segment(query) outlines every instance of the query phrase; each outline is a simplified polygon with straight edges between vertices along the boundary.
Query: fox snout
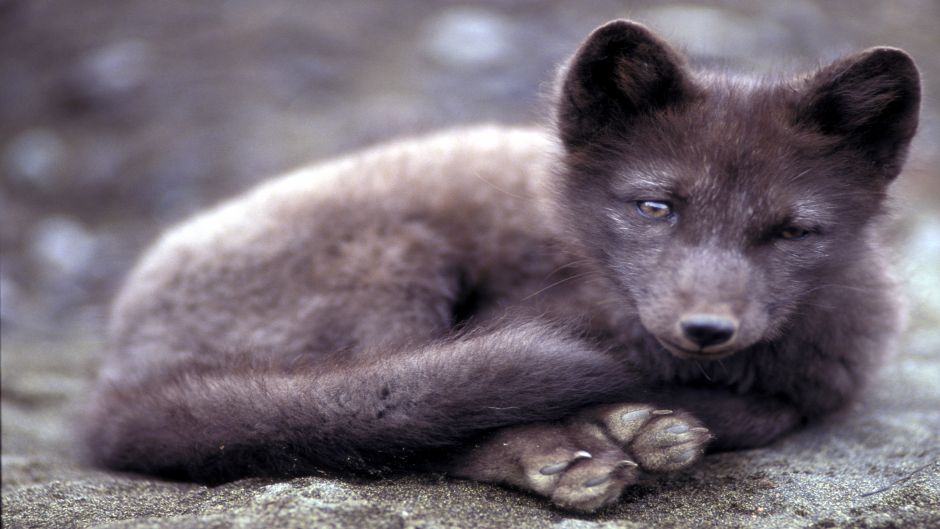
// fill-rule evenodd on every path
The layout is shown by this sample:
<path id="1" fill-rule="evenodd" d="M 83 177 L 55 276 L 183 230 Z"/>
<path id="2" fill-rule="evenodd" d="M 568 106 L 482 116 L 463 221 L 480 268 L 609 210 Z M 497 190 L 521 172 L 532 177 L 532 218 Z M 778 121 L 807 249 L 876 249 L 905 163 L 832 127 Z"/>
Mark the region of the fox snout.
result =
<path id="1" fill-rule="evenodd" d="M 697 313 L 684 316 L 678 323 L 680 336 L 703 350 L 732 344 L 738 327 L 738 321 L 733 317 L 704 313 L 706 314 Z"/>
<path id="2" fill-rule="evenodd" d="M 639 310 L 643 324 L 667 350 L 678 356 L 711 359 L 723 357 L 757 342 L 765 333 L 768 319 L 762 298 L 759 276 L 742 256 L 730 252 L 696 249 L 670 261 L 675 267 L 661 267 L 651 283 L 651 296 L 641 302 Z"/>
<path id="3" fill-rule="evenodd" d="M 741 322 L 729 305 L 721 303 L 710 306 L 697 305 L 695 309 L 683 312 L 678 306 L 671 312 L 677 316 L 670 317 L 663 313 L 663 315 L 675 322 L 664 327 L 662 332 L 653 332 L 662 344 L 671 352 L 679 356 L 693 356 L 703 358 L 716 358 L 725 356 L 740 348 L 738 341 Z"/>

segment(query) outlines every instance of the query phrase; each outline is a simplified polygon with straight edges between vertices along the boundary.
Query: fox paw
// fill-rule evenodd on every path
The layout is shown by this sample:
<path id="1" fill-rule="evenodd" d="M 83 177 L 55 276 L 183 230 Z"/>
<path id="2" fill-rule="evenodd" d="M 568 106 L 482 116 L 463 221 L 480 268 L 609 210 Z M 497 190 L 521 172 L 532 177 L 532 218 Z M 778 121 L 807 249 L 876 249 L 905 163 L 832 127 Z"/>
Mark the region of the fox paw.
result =
<path id="1" fill-rule="evenodd" d="M 637 464 L 627 459 L 616 460 L 616 452 L 607 448 L 605 452 L 581 450 L 572 451 L 570 449 L 553 450 L 550 454 L 535 454 L 531 457 L 522 457 L 522 468 L 528 488 L 549 497 L 556 505 L 569 509 L 587 512 L 594 511 L 617 500 L 626 486 L 636 481 L 638 477 Z"/>
<path id="2" fill-rule="evenodd" d="M 533 491 L 549 498 L 559 507 L 584 512 L 593 512 L 616 501 L 626 487 L 636 482 L 642 472 L 660 473 L 684 469 L 699 460 L 710 437 L 708 432 L 692 415 L 639 404 L 624 404 L 591 408 L 560 424 L 532 424 L 503 429 L 486 444 L 477 447 L 462 460 L 456 474 L 478 480 L 502 483 Z"/>
<path id="3" fill-rule="evenodd" d="M 708 430 L 696 419 L 687 413 L 664 409 L 659 409 L 646 405 L 625 404 L 612 406 L 597 412 L 592 410 L 588 412 L 598 414 L 606 427 L 608 433 L 615 440 L 630 454 L 642 470 L 653 473 L 673 472 L 688 467 L 700 459 L 711 436 Z"/>
<path id="4" fill-rule="evenodd" d="M 555 464 L 539 467 L 538 475 L 557 470 L 559 475 L 549 495 L 554 503 L 565 508 L 582 511 L 594 511 L 617 500 L 625 487 L 636 482 L 641 472 L 658 473 L 678 471 L 691 465 L 699 460 L 710 437 L 708 430 L 689 414 L 637 404 L 623 404 L 589 409 L 575 417 L 566 424 L 567 436 L 581 450 Z M 535 474 L 535 464 L 526 469 L 531 479 L 538 479 Z"/>

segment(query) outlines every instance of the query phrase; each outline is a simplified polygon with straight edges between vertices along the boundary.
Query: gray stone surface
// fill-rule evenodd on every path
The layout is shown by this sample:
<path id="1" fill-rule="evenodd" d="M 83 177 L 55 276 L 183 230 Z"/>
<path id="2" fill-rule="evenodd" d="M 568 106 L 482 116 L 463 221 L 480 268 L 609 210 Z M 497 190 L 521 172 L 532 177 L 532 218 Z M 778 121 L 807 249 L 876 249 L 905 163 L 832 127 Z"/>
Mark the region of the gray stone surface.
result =
<path id="1" fill-rule="evenodd" d="M 3 527 L 12 528 L 215 528 L 230 527 L 451 528 L 462 527 L 586 529 L 660 527 L 690 528 L 815 528 L 840 527 L 937 529 L 940 521 L 940 354 L 902 354 L 886 367 L 862 400 L 844 413 L 792 435 L 767 448 L 709 456 L 704 463 L 683 474 L 647 481 L 629 490 L 619 504 L 593 517 L 561 512 L 539 498 L 493 486 L 447 479 L 437 475 L 414 475 L 374 482 L 318 475 L 285 481 L 248 479 L 213 488 L 160 481 L 84 468 L 75 461 L 71 424 L 78 416 L 75 408 L 92 379 L 100 347 L 95 341 L 72 338 L 48 341 L 24 340 L 8 336 L 2 344 L 2 425 Z M 936 340 L 930 350 L 940 350 Z"/>

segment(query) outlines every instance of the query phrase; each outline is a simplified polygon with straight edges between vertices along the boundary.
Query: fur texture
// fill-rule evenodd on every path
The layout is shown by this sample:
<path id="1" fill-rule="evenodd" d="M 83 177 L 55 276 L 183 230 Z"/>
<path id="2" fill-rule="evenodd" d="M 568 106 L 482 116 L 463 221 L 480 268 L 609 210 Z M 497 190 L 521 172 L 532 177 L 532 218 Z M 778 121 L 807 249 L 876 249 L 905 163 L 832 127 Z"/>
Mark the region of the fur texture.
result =
<path id="1" fill-rule="evenodd" d="M 911 59 L 901 50 L 876 47 L 795 79 L 777 83 L 692 72 L 678 53 L 639 24 L 616 20 L 594 31 L 562 71 L 557 93 L 556 133 L 487 126 L 406 140 L 277 178 L 170 231 L 143 258 L 115 302 L 111 329 L 113 347 L 90 405 L 85 437 L 91 462 L 111 468 L 212 483 L 253 475 L 289 476 L 327 469 L 373 473 L 406 468 L 431 468 L 474 479 L 508 484 L 548 496 L 561 507 L 590 511 L 610 503 L 642 472 L 676 471 L 695 462 L 707 444 L 716 449 L 758 446 L 849 401 L 893 344 L 899 322 L 893 291 L 874 234 L 889 184 L 898 174 L 917 124 L 920 79 Z"/>

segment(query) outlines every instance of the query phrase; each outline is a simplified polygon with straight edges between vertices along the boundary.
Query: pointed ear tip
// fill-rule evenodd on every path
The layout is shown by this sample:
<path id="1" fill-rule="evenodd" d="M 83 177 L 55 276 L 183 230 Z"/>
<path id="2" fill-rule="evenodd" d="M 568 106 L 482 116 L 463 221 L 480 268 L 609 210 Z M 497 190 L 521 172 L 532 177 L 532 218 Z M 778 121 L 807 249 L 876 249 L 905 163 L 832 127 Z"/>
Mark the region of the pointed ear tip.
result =
<path id="1" fill-rule="evenodd" d="M 622 19 L 614 19 L 604 23 L 597 27 L 595 31 L 606 29 L 608 28 L 612 30 L 617 29 L 642 29 L 648 31 L 650 30 L 643 24 L 633 20 L 621 18 Z"/>
<path id="2" fill-rule="evenodd" d="M 894 57 L 914 62 L 910 55 L 903 49 L 891 46 L 874 46 L 862 51 L 861 54 L 878 55 L 889 57 Z"/>
<path id="3" fill-rule="evenodd" d="M 627 34 L 640 34 L 655 38 L 655 33 L 649 28 L 643 24 L 629 19 L 616 19 L 607 22 L 599 26 L 592 31 L 588 38 L 588 41 L 600 36 L 621 36 Z"/>
<path id="4" fill-rule="evenodd" d="M 916 75 L 918 74 L 918 69 L 912 56 L 902 49 L 888 46 L 878 46 L 869 48 L 859 53 L 858 56 L 860 62 L 877 61 L 888 66 L 893 70 L 900 71 L 905 70 Z"/>

